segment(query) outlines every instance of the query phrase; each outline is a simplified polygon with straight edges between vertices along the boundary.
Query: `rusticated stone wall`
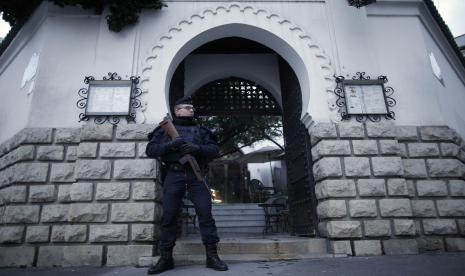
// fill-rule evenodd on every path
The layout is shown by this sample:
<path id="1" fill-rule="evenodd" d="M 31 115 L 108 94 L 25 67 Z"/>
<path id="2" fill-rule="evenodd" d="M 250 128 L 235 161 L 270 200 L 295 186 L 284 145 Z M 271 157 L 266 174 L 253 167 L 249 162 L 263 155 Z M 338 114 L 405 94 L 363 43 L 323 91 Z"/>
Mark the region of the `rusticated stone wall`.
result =
<path id="1" fill-rule="evenodd" d="M 331 250 L 335 253 L 362 255 L 405 254 L 417 253 L 419 251 L 465 251 L 465 144 L 455 131 L 445 126 L 396 126 L 391 122 L 365 123 L 357 123 L 351 122 L 335 124 L 327 123 L 315 125 L 311 130 L 312 152 L 314 163 L 313 171 L 316 182 L 316 194 L 318 201 L 317 213 L 320 221 L 319 228 L 321 235 L 330 238 Z"/>
<path id="2" fill-rule="evenodd" d="M 156 175 L 156 161 L 145 157 L 147 133 L 153 129 L 154 125 L 123 125 L 116 127 L 109 125 L 95 125 L 90 124 L 79 128 L 33 128 L 25 129 L 0 146 L 0 266 L 11 266 L 130 265 L 137 264 L 138 256 L 152 256 L 153 241 L 158 239 L 158 224 L 161 214 L 161 187 L 153 181 Z"/>

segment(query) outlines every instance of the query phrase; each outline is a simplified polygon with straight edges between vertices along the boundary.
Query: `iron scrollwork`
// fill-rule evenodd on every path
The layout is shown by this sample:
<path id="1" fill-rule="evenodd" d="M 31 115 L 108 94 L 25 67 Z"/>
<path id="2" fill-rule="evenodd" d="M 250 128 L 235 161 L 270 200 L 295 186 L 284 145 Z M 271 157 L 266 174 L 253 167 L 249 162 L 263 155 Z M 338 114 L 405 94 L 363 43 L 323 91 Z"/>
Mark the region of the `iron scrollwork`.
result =
<path id="1" fill-rule="evenodd" d="M 340 112 L 342 120 L 350 120 L 354 116 L 357 122 L 364 122 L 368 120 L 374 122 L 380 122 L 382 117 L 388 120 L 395 120 L 395 112 L 390 109 L 396 105 L 396 100 L 392 97 L 394 90 L 392 87 L 383 85 L 388 82 L 387 76 L 379 76 L 376 80 L 372 80 L 370 76 L 367 76 L 365 72 L 357 72 L 356 75 L 351 78 L 351 80 L 346 80 L 344 76 L 335 76 L 336 86 L 334 92 L 337 97 L 336 102 Z M 371 114 L 367 113 L 362 113 L 358 114 L 349 112 L 347 107 L 345 86 L 350 84 L 361 85 L 381 85 L 384 98 L 386 106 L 386 112 L 384 113 Z"/>
<path id="2" fill-rule="evenodd" d="M 130 102 L 128 115 L 124 116 L 112 115 L 89 115 L 84 112 L 79 114 L 79 122 L 84 121 L 89 121 L 90 117 L 94 117 L 94 122 L 97 124 L 103 124 L 106 122 L 108 122 L 115 125 L 119 123 L 122 117 L 125 117 L 128 123 L 135 122 L 136 116 L 136 109 L 142 106 L 141 102 L 139 98 L 142 94 L 142 90 L 137 86 L 141 77 L 132 76 L 128 79 L 131 83 Z M 79 89 L 78 93 L 79 99 L 76 104 L 79 109 L 86 109 L 88 101 L 89 91 L 89 85 L 96 79 L 92 76 L 86 76 L 84 79 L 84 83 L 88 85 L 88 87 Z M 107 76 L 102 77 L 103 81 L 120 81 L 123 79 L 115 72 L 108 72 Z"/>

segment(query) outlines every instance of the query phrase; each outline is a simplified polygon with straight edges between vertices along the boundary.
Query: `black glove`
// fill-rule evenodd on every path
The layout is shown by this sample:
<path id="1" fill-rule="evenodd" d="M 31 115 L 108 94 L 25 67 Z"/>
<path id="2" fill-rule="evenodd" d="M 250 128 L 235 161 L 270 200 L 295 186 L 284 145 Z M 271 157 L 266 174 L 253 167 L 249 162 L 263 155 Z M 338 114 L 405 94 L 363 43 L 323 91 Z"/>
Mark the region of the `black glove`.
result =
<path id="1" fill-rule="evenodd" d="M 180 148 L 182 154 L 193 154 L 195 155 L 199 153 L 200 151 L 200 146 L 196 144 L 190 142 L 186 142 L 182 144 Z"/>
<path id="2" fill-rule="evenodd" d="M 178 137 L 173 140 L 167 143 L 167 149 L 174 151 L 178 150 L 182 144 L 186 142 L 183 138 L 179 137 Z"/>

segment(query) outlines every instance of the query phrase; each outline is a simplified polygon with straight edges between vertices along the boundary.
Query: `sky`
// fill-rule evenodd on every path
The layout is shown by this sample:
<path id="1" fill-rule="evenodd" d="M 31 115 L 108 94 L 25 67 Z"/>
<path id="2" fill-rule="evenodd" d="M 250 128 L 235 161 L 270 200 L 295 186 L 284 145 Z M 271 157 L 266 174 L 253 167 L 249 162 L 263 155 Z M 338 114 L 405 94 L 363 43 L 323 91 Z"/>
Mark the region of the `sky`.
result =
<path id="1" fill-rule="evenodd" d="M 456 37 L 465 34 L 465 0 L 433 0 L 440 13 L 444 20 L 448 25 L 455 38 Z M 9 30 L 9 24 L 0 19 L 0 37 L 5 37 Z"/>

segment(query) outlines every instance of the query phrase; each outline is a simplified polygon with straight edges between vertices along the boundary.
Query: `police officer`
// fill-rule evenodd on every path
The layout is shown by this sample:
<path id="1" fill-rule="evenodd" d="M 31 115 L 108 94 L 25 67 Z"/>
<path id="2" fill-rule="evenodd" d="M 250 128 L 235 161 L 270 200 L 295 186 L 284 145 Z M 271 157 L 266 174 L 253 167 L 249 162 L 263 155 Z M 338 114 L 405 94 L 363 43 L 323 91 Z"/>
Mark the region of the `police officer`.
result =
<path id="1" fill-rule="evenodd" d="M 149 142 L 146 149 L 147 156 L 161 160 L 167 166 L 167 172 L 163 187 L 163 214 L 161 224 L 161 235 L 159 243 L 160 258 L 156 265 L 149 267 L 148 274 L 157 274 L 175 267 L 172 252 L 176 240 L 177 230 L 177 217 L 182 207 L 182 198 L 187 188 L 199 219 L 199 224 L 202 240 L 206 249 L 206 266 L 215 270 L 223 271 L 228 270 L 228 266 L 220 259 L 217 253 L 217 244 L 219 240 L 215 223 L 211 211 L 212 207 L 210 191 L 204 182 L 198 180 L 187 162 L 184 166 L 178 162 L 186 153 L 194 156 L 203 172 L 207 170 L 208 162 L 219 156 L 219 148 L 215 137 L 207 128 L 197 125 L 194 120 L 194 109 L 191 97 L 185 97 L 176 101 L 174 109 L 175 113 L 173 123 L 180 136 L 176 140 L 171 140 L 161 127 L 157 127 L 149 136 Z"/>

